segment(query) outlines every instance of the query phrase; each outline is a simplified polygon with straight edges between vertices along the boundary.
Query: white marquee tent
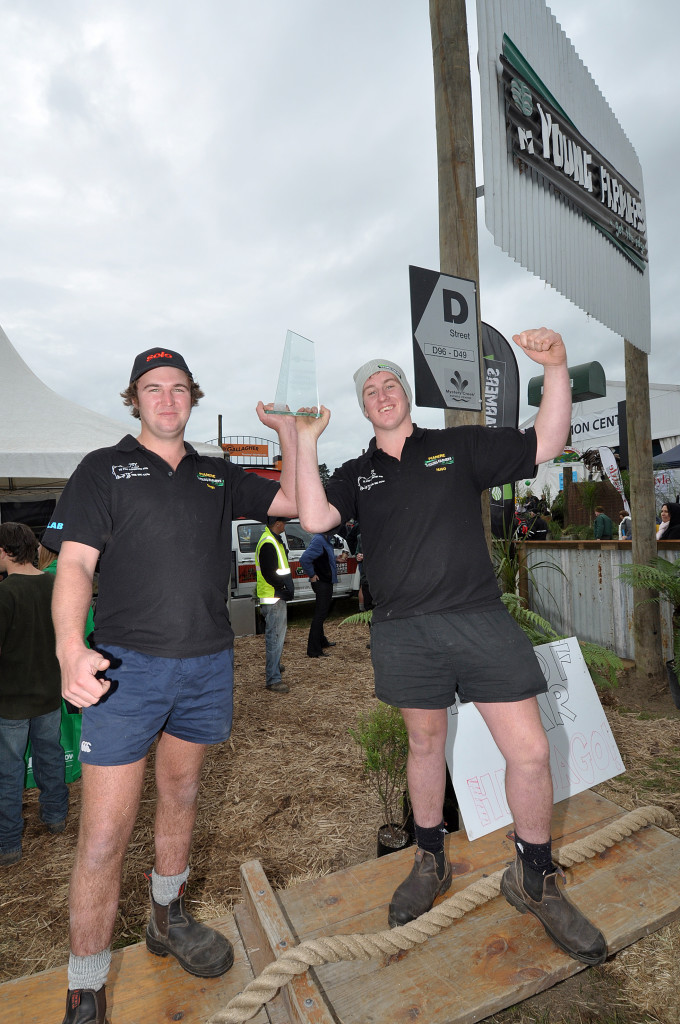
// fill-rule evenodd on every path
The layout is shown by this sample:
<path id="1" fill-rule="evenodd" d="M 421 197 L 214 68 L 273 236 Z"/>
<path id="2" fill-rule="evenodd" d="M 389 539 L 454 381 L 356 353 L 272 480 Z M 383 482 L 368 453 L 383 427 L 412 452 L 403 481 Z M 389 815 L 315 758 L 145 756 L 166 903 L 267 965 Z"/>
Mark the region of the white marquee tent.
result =
<path id="1" fill-rule="evenodd" d="M 86 453 L 97 448 L 113 445 L 127 433 L 135 433 L 136 420 L 116 421 L 59 396 L 38 378 L 20 356 L 0 327 L 0 497 L 8 501 L 29 500 L 56 495 Z M 203 454 L 222 456 L 220 448 L 199 442 L 190 442 Z"/>

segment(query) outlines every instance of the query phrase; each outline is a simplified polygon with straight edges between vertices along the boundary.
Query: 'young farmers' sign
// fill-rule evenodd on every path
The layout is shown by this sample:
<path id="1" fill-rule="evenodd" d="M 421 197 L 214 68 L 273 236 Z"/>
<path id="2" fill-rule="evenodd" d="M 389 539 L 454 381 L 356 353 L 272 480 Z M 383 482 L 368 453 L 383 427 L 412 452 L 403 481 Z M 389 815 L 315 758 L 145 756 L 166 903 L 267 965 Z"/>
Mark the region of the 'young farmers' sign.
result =
<path id="1" fill-rule="evenodd" d="M 550 744 L 552 777 L 555 803 L 624 772 L 625 768 L 576 639 L 572 637 L 537 647 L 535 651 L 548 685 L 548 692 L 538 697 L 542 721 Z M 468 839 L 473 840 L 511 823 L 512 819 L 505 797 L 505 761 L 495 744 L 481 716 L 473 704 L 457 704 L 450 707 L 446 752 L 448 764 Z"/>
<path id="2" fill-rule="evenodd" d="M 580 132 L 508 36 L 504 34 L 501 58 L 510 148 L 517 158 L 517 173 L 531 170 L 545 187 L 557 191 L 584 216 L 592 220 L 613 245 L 641 271 L 645 269 L 647 258 L 646 224 L 642 200 L 639 193 L 608 160 Z"/>

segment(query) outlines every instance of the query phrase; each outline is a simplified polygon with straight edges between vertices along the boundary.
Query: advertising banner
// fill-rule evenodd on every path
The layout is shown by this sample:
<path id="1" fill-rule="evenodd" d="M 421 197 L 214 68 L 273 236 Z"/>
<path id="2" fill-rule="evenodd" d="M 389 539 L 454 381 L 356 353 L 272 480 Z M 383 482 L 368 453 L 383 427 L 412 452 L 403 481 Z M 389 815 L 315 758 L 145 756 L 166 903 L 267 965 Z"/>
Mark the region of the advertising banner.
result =
<path id="1" fill-rule="evenodd" d="M 618 491 L 627 514 L 630 515 L 630 508 L 624 492 L 623 484 L 620 471 L 618 465 L 611 449 L 602 445 L 599 449 L 600 457 L 605 474 Z"/>
<path id="2" fill-rule="evenodd" d="M 500 332 L 488 324 L 482 322 L 482 347 L 484 371 L 485 424 L 491 427 L 517 427 L 519 419 L 519 371 L 513 348 Z M 515 501 L 515 483 L 511 482 L 490 488 L 491 529 L 495 537 L 508 537 L 512 532 Z"/>
<path id="3" fill-rule="evenodd" d="M 555 804 L 624 772 L 625 768 L 576 638 L 572 637 L 536 647 L 534 651 L 546 680 L 548 691 L 538 697 L 541 718 L 550 744 L 552 777 Z M 505 797 L 505 762 L 474 703 L 456 704 L 449 708 L 446 757 L 466 832 L 470 841 L 510 824 L 512 819 Z"/>

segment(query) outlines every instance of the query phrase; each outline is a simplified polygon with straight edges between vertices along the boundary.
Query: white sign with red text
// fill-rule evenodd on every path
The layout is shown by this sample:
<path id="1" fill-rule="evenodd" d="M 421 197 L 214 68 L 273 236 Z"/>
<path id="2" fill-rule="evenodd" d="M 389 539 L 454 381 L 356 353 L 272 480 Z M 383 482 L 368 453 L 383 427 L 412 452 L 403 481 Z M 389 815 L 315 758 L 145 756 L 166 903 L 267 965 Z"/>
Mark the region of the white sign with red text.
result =
<path id="1" fill-rule="evenodd" d="M 592 787 L 624 772 L 625 768 L 576 638 L 572 637 L 534 648 L 549 690 L 538 697 L 541 718 L 550 744 L 552 777 L 555 803 Z M 466 833 L 470 842 L 513 822 L 505 797 L 505 762 L 475 705 L 457 703 L 449 708 L 446 756 Z"/>

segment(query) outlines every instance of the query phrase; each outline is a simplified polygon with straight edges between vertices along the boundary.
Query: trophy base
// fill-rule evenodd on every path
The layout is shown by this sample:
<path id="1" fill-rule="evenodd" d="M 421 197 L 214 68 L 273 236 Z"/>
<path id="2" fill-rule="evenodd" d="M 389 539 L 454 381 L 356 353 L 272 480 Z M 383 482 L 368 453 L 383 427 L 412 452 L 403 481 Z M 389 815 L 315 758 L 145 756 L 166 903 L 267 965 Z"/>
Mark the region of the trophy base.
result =
<path id="1" fill-rule="evenodd" d="M 320 413 L 308 412 L 301 411 L 293 412 L 287 409 L 264 409 L 265 413 L 275 415 L 286 415 L 298 417 L 304 417 L 319 418 Z"/>

